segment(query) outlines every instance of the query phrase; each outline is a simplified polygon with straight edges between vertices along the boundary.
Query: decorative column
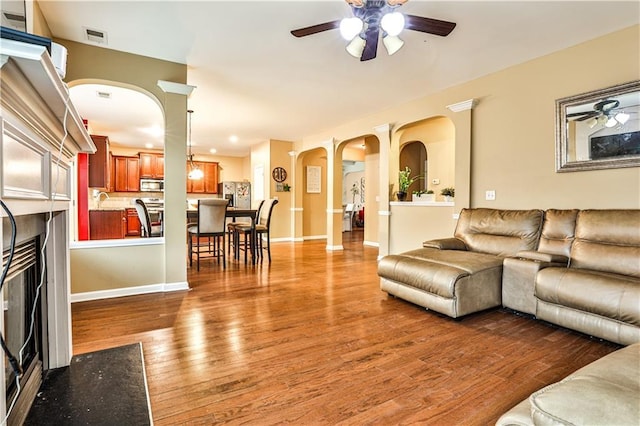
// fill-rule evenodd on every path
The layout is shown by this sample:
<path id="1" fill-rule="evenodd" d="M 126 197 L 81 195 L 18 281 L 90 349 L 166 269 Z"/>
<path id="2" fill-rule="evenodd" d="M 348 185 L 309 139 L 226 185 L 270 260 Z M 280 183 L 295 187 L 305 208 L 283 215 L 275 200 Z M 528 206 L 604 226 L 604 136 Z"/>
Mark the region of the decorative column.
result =
<path id="1" fill-rule="evenodd" d="M 378 215 L 379 249 L 378 260 L 389 253 L 390 239 L 390 196 L 389 192 L 390 176 L 389 172 L 390 168 L 391 124 L 387 123 L 374 128 L 376 134 L 379 140 L 379 185 L 378 206 Z"/>
<path id="2" fill-rule="evenodd" d="M 165 93 L 164 105 L 165 115 L 165 154 L 164 219 L 165 259 L 161 264 L 165 270 L 165 282 L 167 286 L 177 285 L 187 282 L 186 266 L 187 251 L 185 227 L 186 223 L 185 211 L 186 207 L 186 169 L 185 165 L 187 156 L 186 136 L 187 126 L 187 100 L 195 86 L 159 80 L 158 85 Z"/>
<path id="3" fill-rule="evenodd" d="M 323 144 L 327 152 L 327 225 L 326 229 L 327 235 L 327 240 L 326 251 L 332 251 L 343 250 L 342 239 L 342 216 L 343 212 L 342 208 L 341 187 L 336 184 L 336 171 L 341 172 L 341 159 L 337 159 L 335 144 L 335 139 L 333 138 Z M 336 165 L 336 160 L 340 163 Z"/>
<path id="4" fill-rule="evenodd" d="M 472 110 L 477 104 L 477 100 L 473 99 L 464 101 L 449 105 L 446 108 L 455 113 L 451 118 L 455 127 L 455 188 L 456 186 L 454 201 L 456 214 L 463 208 L 470 208 L 471 180 L 471 130 Z"/>

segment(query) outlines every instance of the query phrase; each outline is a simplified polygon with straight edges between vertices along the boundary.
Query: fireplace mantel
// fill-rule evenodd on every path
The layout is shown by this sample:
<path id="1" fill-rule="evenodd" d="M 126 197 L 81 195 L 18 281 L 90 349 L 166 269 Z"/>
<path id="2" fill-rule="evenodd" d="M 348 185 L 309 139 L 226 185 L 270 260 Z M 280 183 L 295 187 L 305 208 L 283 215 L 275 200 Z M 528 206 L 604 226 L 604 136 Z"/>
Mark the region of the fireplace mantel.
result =
<path id="1" fill-rule="evenodd" d="M 45 47 L 16 41 L 3 39 L 0 45 L 0 171 L 0 197 L 15 217 L 22 223 L 38 223 L 51 212 L 48 240 L 46 248 L 47 276 L 45 297 L 46 309 L 46 331 L 49 346 L 42 352 L 44 369 L 68 366 L 72 355 L 69 267 L 69 212 L 72 195 L 75 156 L 80 152 L 95 153 L 95 148 L 78 112 L 69 100 L 69 93 L 66 85 L 59 77 Z M 0 366 L 0 418 L 4 418 L 7 408 L 6 404 L 4 367 Z M 5 250 L 11 230 L 0 222 L 0 248 Z M 7 216 L 4 209 L 0 209 L 0 219 Z M 4 329 L 3 316 L 0 314 L 0 328 Z"/>

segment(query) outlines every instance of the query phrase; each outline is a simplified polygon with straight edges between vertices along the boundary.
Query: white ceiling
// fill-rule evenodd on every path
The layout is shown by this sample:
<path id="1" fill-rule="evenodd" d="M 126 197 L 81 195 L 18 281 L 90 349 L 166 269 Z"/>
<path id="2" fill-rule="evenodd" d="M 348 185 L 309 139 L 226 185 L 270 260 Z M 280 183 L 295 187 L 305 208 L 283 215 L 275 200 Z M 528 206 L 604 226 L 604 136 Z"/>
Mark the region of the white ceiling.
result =
<path id="1" fill-rule="evenodd" d="M 40 6 L 54 36 L 90 44 L 85 38 L 83 27 L 105 31 L 108 37 L 108 48 L 188 64 L 188 84 L 197 86 L 189 101 L 189 108 L 193 109 L 193 152 L 205 152 L 215 147 L 220 155 L 247 156 L 250 145 L 272 139 L 292 141 L 437 91 L 635 24 L 640 23 L 640 2 L 586 1 L 510 2 L 409 0 L 400 10 L 405 13 L 456 22 L 458 27 L 446 38 L 410 31 L 403 32 L 404 48 L 390 57 L 380 43 L 376 60 L 361 62 L 348 54 L 337 29 L 298 39 L 292 36 L 290 30 L 351 16 L 350 7 L 343 1 L 152 1 L 62 1 L 40 0 Z M 128 123 L 120 115 L 88 110 L 96 107 L 85 106 L 78 109 L 105 132 L 121 134 L 119 142 L 126 143 Z M 132 111 L 133 103 L 118 107 L 124 115 Z M 238 135 L 238 142 L 229 142 L 230 135 Z M 131 137 L 131 141 L 142 142 L 139 137 Z"/>

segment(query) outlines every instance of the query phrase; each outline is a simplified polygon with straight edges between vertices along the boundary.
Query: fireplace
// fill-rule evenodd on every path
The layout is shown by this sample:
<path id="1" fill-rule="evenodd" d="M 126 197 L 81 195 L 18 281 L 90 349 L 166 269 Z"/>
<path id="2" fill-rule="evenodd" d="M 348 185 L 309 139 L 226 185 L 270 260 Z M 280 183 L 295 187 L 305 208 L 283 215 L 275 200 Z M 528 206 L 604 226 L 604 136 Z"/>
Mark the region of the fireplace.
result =
<path id="1" fill-rule="evenodd" d="M 0 47 L 0 167 L 0 197 L 11 214 L 0 208 L 0 239 L 4 263 L 11 249 L 12 224 L 9 217 L 14 216 L 17 230 L 12 271 L 6 277 L 3 290 L 3 313 L 0 317 L 0 328 L 12 353 L 20 360 L 23 372 L 18 381 L 9 360 L 3 356 L 4 366 L 0 368 L 0 383 L 4 384 L 0 397 L 0 420 L 10 411 L 7 424 L 21 424 L 39 388 L 43 375 L 50 369 L 68 366 L 72 355 L 69 263 L 70 213 L 75 162 L 79 152 L 94 153 L 95 149 L 79 114 L 70 101 L 67 87 L 60 79 L 45 47 L 3 38 Z M 27 342 L 21 360 L 19 354 L 26 338 Z M 29 330 L 34 316 L 33 334 Z"/>
<path id="2" fill-rule="evenodd" d="M 45 314 L 47 310 L 46 283 L 47 274 L 42 274 L 42 270 L 46 265 L 46 257 L 42 249 L 46 235 L 42 233 L 45 222 L 43 215 L 29 215 L 18 218 L 19 229 L 16 233 L 15 246 L 11 244 L 12 227 L 8 219 L 3 219 L 3 272 L 11 257 L 11 262 L 2 288 L 3 304 L 4 336 L 7 349 L 14 358 L 12 363 L 5 353 L 5 388 L 6 404 L 9 415 L 7 419 L 7 425 L 18 425 L 23 422 L 42 381 L 44 356 L 48 351 Z"/>

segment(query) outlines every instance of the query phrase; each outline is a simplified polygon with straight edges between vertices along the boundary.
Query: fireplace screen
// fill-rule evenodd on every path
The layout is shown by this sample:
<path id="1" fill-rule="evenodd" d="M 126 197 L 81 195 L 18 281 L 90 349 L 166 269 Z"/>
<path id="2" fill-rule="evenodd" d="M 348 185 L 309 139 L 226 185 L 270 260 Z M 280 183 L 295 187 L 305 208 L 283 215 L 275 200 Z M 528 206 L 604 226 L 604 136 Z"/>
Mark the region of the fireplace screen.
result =
<path id="1" fill-rule="evenodd" d="M 39 244 L 40 237 L 36 237 L 16 246 L 11 265 L 6 277 L 3 288 L 4 328 L 3 333 L 7 347 L 11 353 L 17 360 L 23 373 L 20 379 L 21 385 L 31 380 L 30 375 L 35 374 L 41 375 L 41 331 L 42 323 L 41 319 L 40 300 L 37 295 L 41 269 Z M 7 407 L 14 400 L 17 390 L 16 375 L 5 353 L 5 368 Z M 9 249 L 3 253 L 3 270 L 9 256 Z"/>

